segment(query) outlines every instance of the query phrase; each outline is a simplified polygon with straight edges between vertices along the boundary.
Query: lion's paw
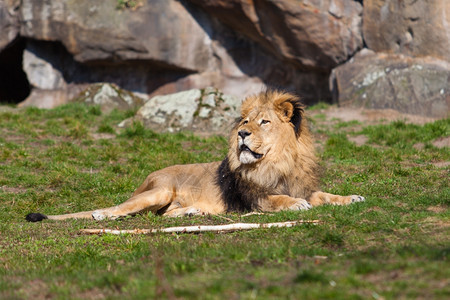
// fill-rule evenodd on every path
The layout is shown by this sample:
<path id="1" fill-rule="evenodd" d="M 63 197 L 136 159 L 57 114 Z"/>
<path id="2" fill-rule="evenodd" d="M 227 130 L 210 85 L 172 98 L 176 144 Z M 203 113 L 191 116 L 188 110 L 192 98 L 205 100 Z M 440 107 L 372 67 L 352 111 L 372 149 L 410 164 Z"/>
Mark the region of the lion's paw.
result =
<path id="1" fill-rule="evenodd" d="M 308 210 L 312 208 L 312 205 L 310 203 L 303 199 L 296 199 L 296 202 L 288 208 L 290 209 L 288 210 Z"/>
<path id="2" fill-rule="evenodd" d="M 193 207 L 190 207 L 184 212 L 184 216 L 193 216 L 202 214 L 201 210 L 197 208 Z"/>
<path id="3" fill-rule="evenodd" d="M 366 201 L 365 200 L 365 198 L 361 196 L 357 195 L 353 195 L 349 197 L 351 197 L 351 203 L 362 202 Z"/>
<path id="4" fill-rule="evenodd" d="M 200 215 L 204 213 L 199 209 L 195 207 L 191 206 L 189 207 L 181 208 L 172 210 L 168 212 L 165 214 L 163 215 L 170 217 L 178 217 L 189 216 L 187 217 L 198 215 Z"/>

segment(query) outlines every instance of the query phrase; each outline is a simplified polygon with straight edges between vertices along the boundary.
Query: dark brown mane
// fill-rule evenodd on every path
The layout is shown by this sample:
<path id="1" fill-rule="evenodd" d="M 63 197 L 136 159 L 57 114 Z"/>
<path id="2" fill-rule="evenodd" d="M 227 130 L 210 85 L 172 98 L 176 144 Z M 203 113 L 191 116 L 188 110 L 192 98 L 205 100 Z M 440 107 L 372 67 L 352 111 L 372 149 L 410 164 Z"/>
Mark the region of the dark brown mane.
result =
<path id="1" fill-rule="evenodd" d="M 217 173 L 217 184 L 220 188 L 222 196 L 227 212 L 241 212 L 259 210 L 258 200 L 266 197 L 268 193 L 265 189 L 258 187 L 242 178 L 239 173 L 230 170 L 228 158 L 225 158 L 219 167 Z"/>

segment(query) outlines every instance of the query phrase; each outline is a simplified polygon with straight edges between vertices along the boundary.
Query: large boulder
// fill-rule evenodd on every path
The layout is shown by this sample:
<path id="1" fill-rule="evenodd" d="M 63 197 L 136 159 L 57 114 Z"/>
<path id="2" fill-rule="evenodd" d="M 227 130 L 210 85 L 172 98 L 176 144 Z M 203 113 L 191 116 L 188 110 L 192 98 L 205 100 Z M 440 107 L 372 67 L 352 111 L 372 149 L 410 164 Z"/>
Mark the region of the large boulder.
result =
<path id="1" fill-rule="evenodd" d="M 330 82 L 333 93 L 334 101 L 343 106 L 374 108 L 385 108 L 394 109 L 401 112 L 431 117 L 444 118 L 449 116 L 450 108 L 450 63 L 445 61 L 430 57 L 416 58 L 401 55 L 378 53 L 365 49 L 359 53 L 347 63 L 340 66 L 333 70 Z"/>
<path id="2" fill-rule="evenodd" d="M 147 101 L 137 112 L 135 117 L 124 121 L 118 126 L 122 127 L 131 125 L 131 123 L 136 121 L 141 122 L 148 128 L 161 132 L 191 131 L 197 134 L 206 136 L 216 134 L 228 134 L 232 127 L 234 121 L 239 115 L 241 100 L 236 97 L 223 94 L 219 89 L 209 87 L 204 89 L 195 89 L 168 95 L 154 97 Z"/>
<path id="3" fill-rule="evenodd" d="M 414 1 L 396 0 L 364 0 L 364 17 L 363 28 L 364 38 L 368 48 L 378 52 L 389 52 L 406 54 L 412 56 L 432 56 L 450 61 L 450 1 L 446 0 L 418 0 Z"/>
<path id="4" fill-rule="evenodd" d="M 39 47 L 39 45 L 34 42 L 30 41 L 23 53 L 23 69 L 31 86 L 38 89 L 47 90 L 57 90 L 65 88 L 66 83 L 63 72 L 63 66 L 65 62 L 60 55 L 56 55 L 57 59 L 53 60 L 54 54 L 55 54 L 52 48 L 48 47 Z"/>
<path id="5" fill-rule="evenodd" d="M 44 1 L 23 0 L 20 7 L 21 27 L 21 36 L 47 41 L 60 41 L 78 62 L 95 62 L 109 60 L 123 61 L 128 60 L 137 60 L 152 61 L 157 64 L 175 69 L 194 70 L 205 70 L 212 55 L 205 32 L 185 9 L 182 4 L 176 1 L 152 1 L 135 10 L 117 10 L 117 0 L 97 1 L 93 2 L 88 0 L 72 1 L 68 0 Z"/>
<path id="6" fill-rule="evenodd" d="M 327 72 L 338 64 L 345 61 L 363 46 L 361 22 L 362 7 L 359 2 L 351 0 L 335 0 L 323 1 L 299 0 L 255 1 L 233 0 L 226 1 L 220 0 L 190 0 L 231 28 L 255 41 L 276 56 L 306 68 L 320 69 Z"/>

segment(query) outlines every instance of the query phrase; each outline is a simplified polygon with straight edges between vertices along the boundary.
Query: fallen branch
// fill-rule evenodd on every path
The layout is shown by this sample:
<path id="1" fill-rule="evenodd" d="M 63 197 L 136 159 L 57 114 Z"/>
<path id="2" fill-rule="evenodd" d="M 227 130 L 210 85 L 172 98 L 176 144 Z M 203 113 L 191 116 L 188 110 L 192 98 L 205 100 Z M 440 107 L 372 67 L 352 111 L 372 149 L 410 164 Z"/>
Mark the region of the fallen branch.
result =
<path id="1" fill-rule="evenodd" d="M 302 220 L 294 221 L 272 223 L 264 223 L 260 224 L 256 223 L 238 223 L 222 225 L 206 225 L 184 226 L 164 228 L 152 229 L 140 229 L 126 230 L 104 229 L 81 229 L 81 234 L 102 234 L 106 233 L 118 235 L 123 234 L 148 234 L 164 232 L 165 233 L 195 233 L 211 231 L 216 232 L 227 232 L 239 230 L 248 230 L 258 228 L 287 227 L 292 227 L 297 225 L 306 223 L 311 224 L 316 224 L 320 222 L 317 220 L 312 220 L 308 221 Z"/>
<path id="2" fill-rule="evenodd" d="M 259 212 L 252 212 L 248 213 L 240 216 L 242 217 L 246 217 L 254 215 L 265 215 L 265 213 Z M 271 215 L 273 214 L 268 214 Z"/>

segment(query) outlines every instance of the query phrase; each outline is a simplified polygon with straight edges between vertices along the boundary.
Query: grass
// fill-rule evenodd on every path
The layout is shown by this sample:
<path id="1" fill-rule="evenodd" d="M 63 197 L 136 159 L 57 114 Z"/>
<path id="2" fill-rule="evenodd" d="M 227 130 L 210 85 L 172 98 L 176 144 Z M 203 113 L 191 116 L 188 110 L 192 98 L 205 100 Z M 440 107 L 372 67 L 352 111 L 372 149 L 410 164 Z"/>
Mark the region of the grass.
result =
<path id="1" fill-rule="evenodd" d="M 115 228 L 126 229 L 198 224 L 225 224 L 228 220 L 215 216 L 169 219 L 149 214 L 116 221 L 71 220 L 63 222 L 26 223 L 23 218 L 28 212 L 37 211 L 49 214 L 79 211 L 117 204 L 125 200 L 150 172 L 174 164 L 204 162 L 223 159 L 228 145 L 225 138 L 217 137 L 203 139 L 187 134 L 157 134 L 136 123 L 128 129 L 118 130 L 115 125 L 132 113 L 115 111 L 103 116 L 99 109 L 78 104 L 71 104 L 53 110 L 27 109 L 10 109 L 0 114 L 0 299 L 50 298 L 107 299 L 131 298 L 136 299 L 162 298 L 211 299 L 321 299 L 328 298 L 347 299 L 450 298 L 450 266 L 448 259 L 450 249 L 449 168 L 438 163 L 450 161 L 449 148 L 436 148 L 432 141 L 449 135 L 450 120 L 443 120 L 421 126 L 399 122 L 371 126 L 339 121 L 324 126 L 325 114 L 313 120 L 322 140 L 323 189 L 332 193 L 365 195 L 367 202 L 344 207 L 325 206 L 302 212 L 285 212 L 245 217 L 227 215 L 234 221 L 257 222 L 272 222 L 302 219 L 320 219 L 320 225 L 304 225 L 293 228 L 274 228 L 224 234 L 157 234 L 149 236 L 86 236 L 78 234 L 81 228 Z M 347 138 L 353 135 L 366 135 L 369 143 L 358 147 Z M 413 146 L 418 143 L 424 143 L 422 149 Z"/>

